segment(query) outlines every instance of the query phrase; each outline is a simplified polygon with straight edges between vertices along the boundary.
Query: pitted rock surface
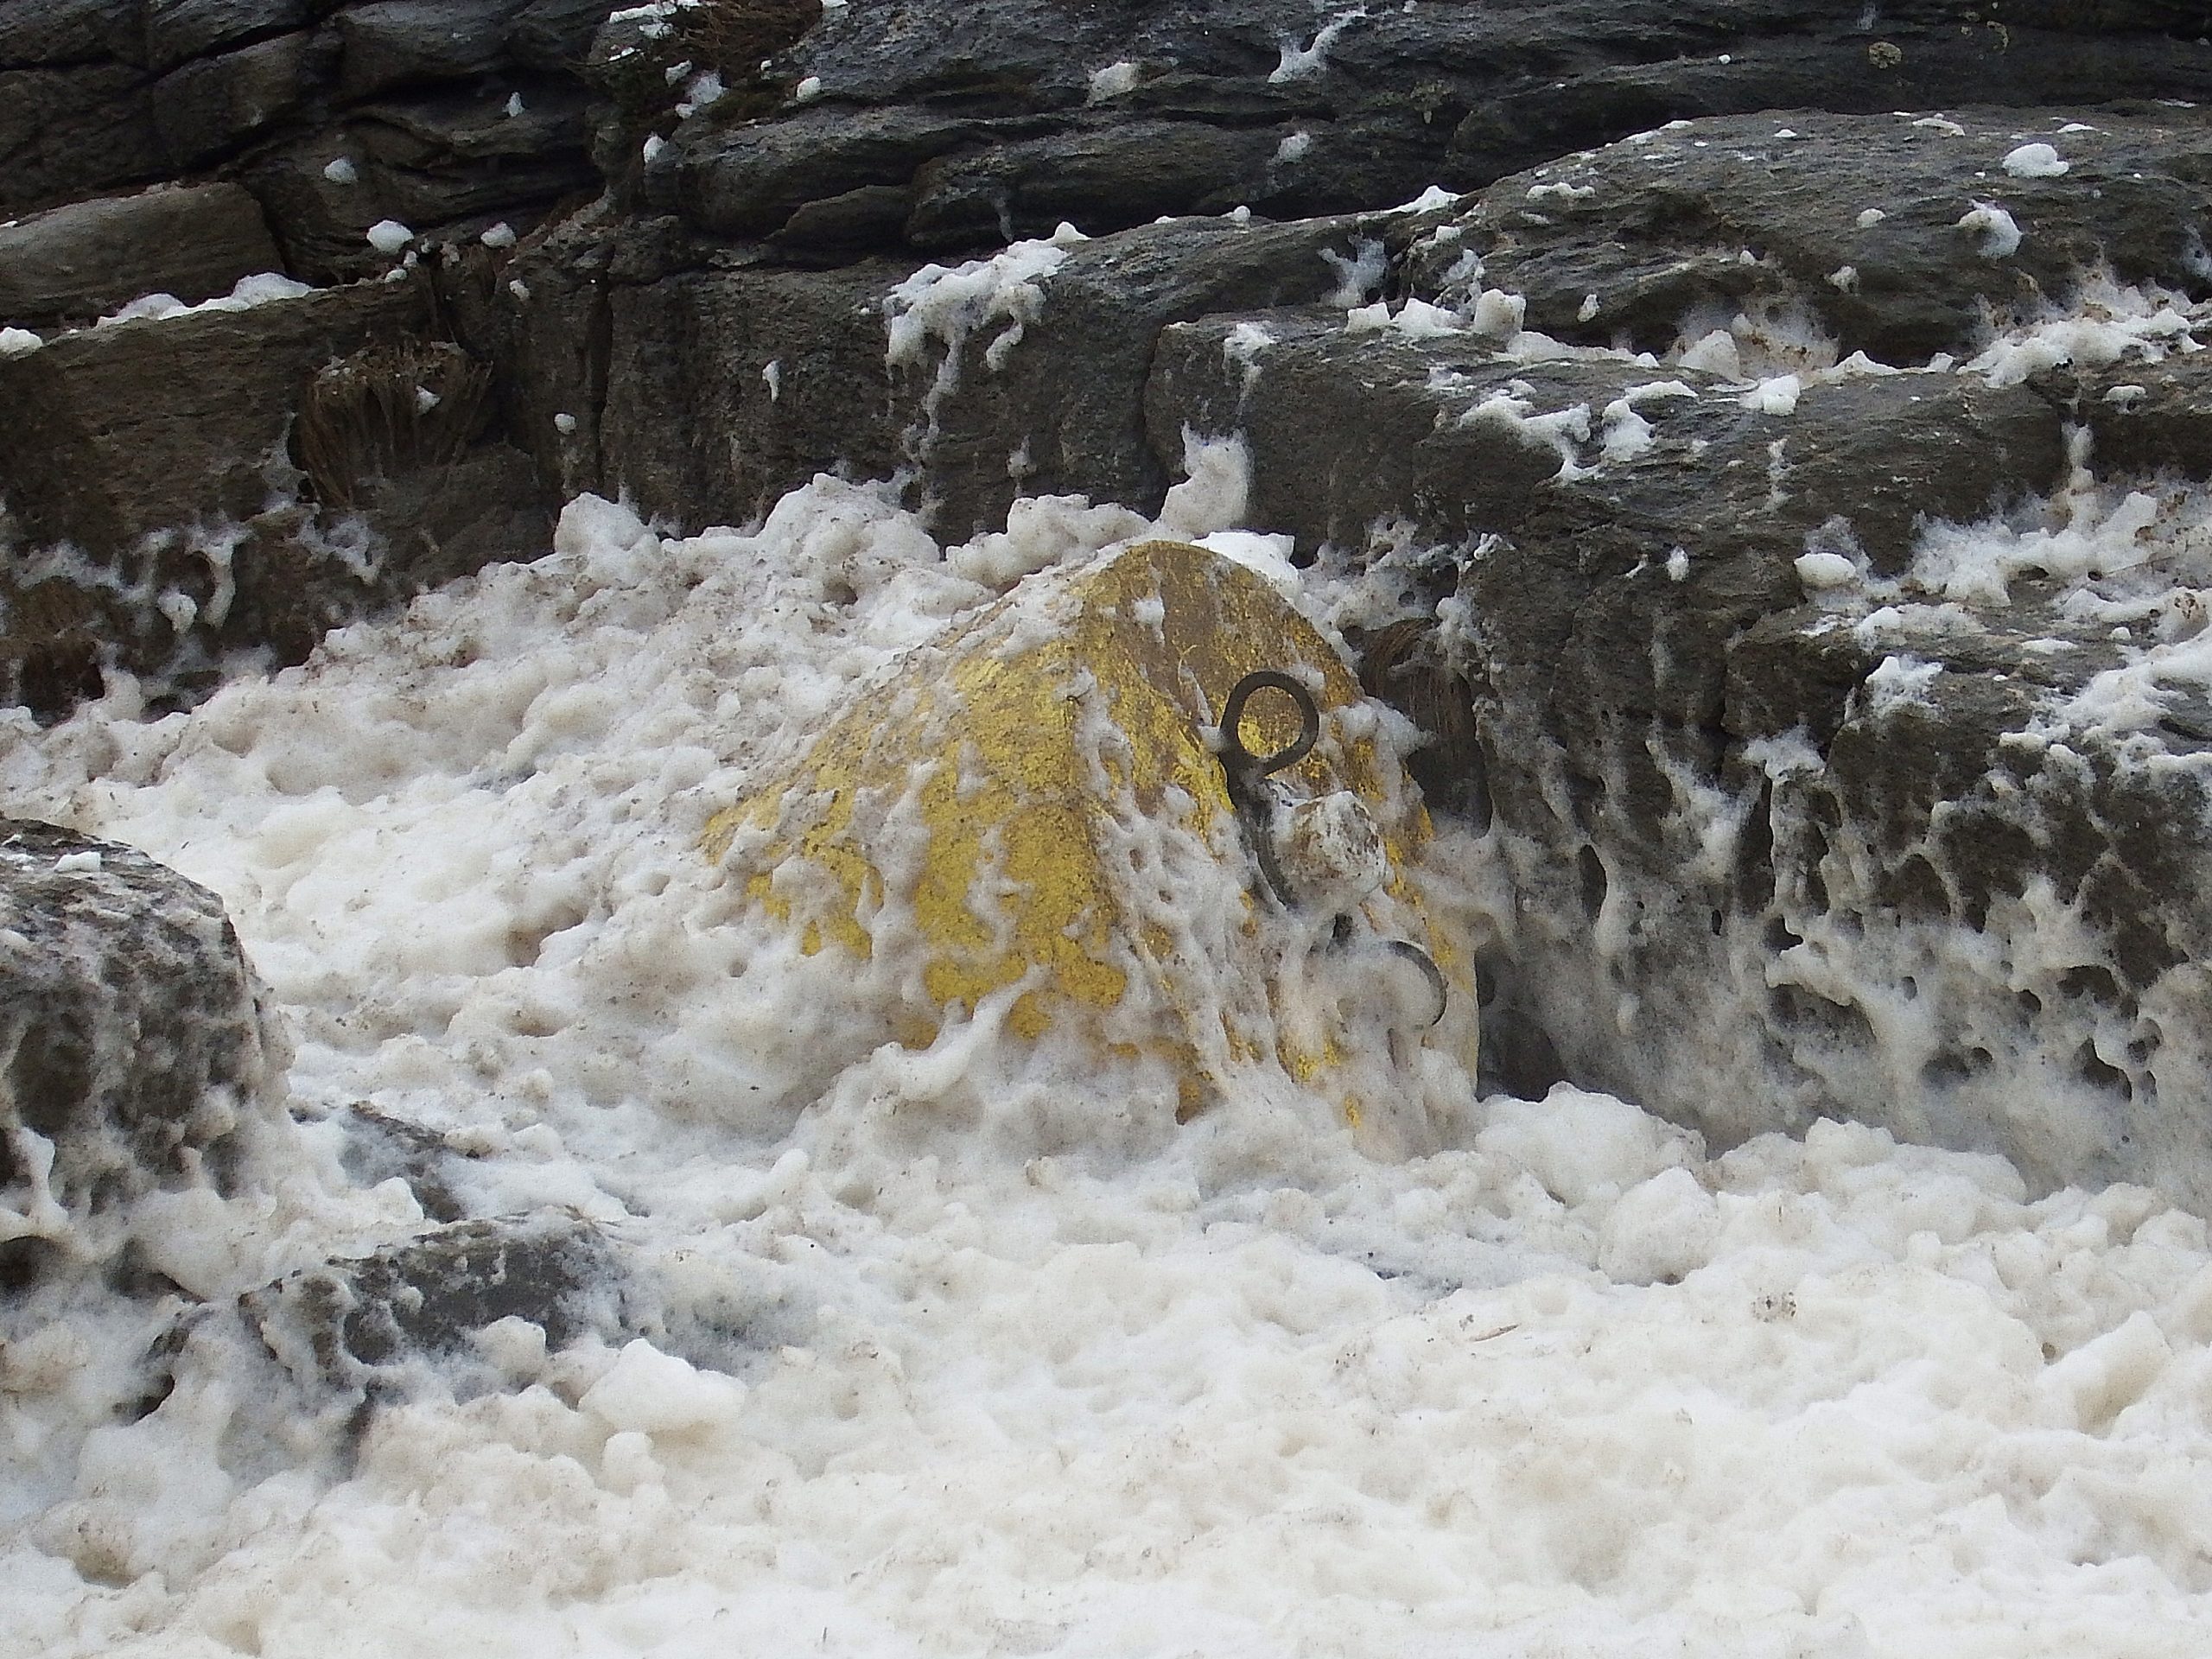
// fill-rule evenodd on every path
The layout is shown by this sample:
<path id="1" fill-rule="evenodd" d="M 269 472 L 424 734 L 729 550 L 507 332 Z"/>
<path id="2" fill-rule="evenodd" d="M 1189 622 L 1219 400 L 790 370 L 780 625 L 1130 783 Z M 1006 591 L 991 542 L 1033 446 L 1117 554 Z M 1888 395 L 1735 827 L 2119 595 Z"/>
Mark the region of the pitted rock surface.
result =
<path id="1" fill-rule="evenodd" d="M 456 1222 L 359 1260 L 338 1262 L 303 1271 L 242 1299 L 240 1308 L 262 1340 L 300 1384 L 343 1391 L 367 1390 L 412 1360 L 463 1356 L 470 1336 L 501 1319 L 516 1318 L 538 1325 L 556 1349 L 591 1333 L 617 1341 L 636 1327 L 635 1315 L 625 1311 L 626 1274 L 600 1230 L 570 1212 L 550 1210 L 532 1216 Z"/>
<path id="2" fill-rule="evenodd" d="M 131 1203 L 152 1191 L 206 1184 L 230 1191 L 257 1118 L 277 1111 L 289 1046 L 260 1004 L 258 987 L 218 898 L 131 848 L 91 840 L 51 824 L 0 819 L 0 1283 L 28 1283 L 54 1255 L 95 1259 L 118 1248 Z"/>

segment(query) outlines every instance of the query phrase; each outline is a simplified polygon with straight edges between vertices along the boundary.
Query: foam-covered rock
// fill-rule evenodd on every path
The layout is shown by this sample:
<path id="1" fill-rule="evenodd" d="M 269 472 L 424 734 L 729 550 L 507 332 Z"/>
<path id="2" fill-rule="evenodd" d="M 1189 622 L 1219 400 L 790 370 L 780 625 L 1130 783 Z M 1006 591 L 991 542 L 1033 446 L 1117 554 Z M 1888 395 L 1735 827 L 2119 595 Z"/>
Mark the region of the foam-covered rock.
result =
<path id="1" fill-rule="evenodd" d="M 60 1264 L 95 1265 L 118 1253 L 127 1240 L 133 1206 L 157 1190 L 234 1189 L 257 1135 L 276 1114 L 289 1047 L 261 1004 L 257 982 L 217 896 L 130 848 L 86 838 L 48 823 L 0 820 L 0 1290 L 20 1290 Z"/>
<path id="2" fill-rule="evenodd" d="M 559 1349 L 589 1333 L 619 1340 L 632 1317 L 624 1313 L 626 1275 L 598 1228 L 568 1211 L 549 1211 L 525 1217 L 456 1222 L 355 1261 L 338 1261 L 301 1271 L 243 1299 L 240 1310 L 260 1338 L 299 1384 L 346 1392 L 397 1381 L 410 1362 L 468 1360 L 479 1348 L 472 1338 L 505 1319 L 537 1326 L 547 1348 Z"/>
<path id="3" fill-rule="evenodd" d="M 0 359 L 0 396 L 22 414 L 0 431 L 0 487 L 15 518 L 0 533 L 15 552 L 4 581 L 12 605 L 0 642 L 0 678 L 13 698 L 50 715 L 98 690 L 102 666 L 122 667 L 173 690 L 207 681 L 226 649 L 265 647 L 296 661 L 328 626 L 424 586 L 537 545 L 546 524 L 531 466 L 518 451 L 486 437 L 483 375 L 456 346 L 423 344 L 425 286 L 419 282 L 315 290 L 247 286 L 210 305 L 65 334 L 28 353 Z"/>
<path id="4" fill-rule="evenodd" d="M 1522 295 L 1527 327 L 1576 344 L 1667 351 L 1686 327 L 1724 327 L 1737 315 L 1822 336 L 1838 359 L 1859 350 L 1891 365 L 1919 365 L 1940 351 L 1967 358 L 1985 342 L 1991 317 L 2027 316 L 2073 294 L 2086 274 L 2101 269 L 2120 283 L 2156 283 L 2191 296 L 2209 291 L 2200 228 L 2212 214 L 2212 138 L 2181 109 L 2130 114 L 2063 105 L 2045 111 L 1853 115 L 1805 110 L 1676 124 L 1595 151 L 1567 156 L 1491 187 L 1410 262 L 1413 290 L 1430 299 L 1459 297 L 1471 283 Z M 2004 162 L 2024 137 L 2041 134 L 2063 149 L 2066 171 L 2016 175 Z M 1980 226 L 2001 211 L 2008 232 L 1993 241 Z M 1484 274 L 1468 276 L 1461 255 L 1478 249 Z"/>

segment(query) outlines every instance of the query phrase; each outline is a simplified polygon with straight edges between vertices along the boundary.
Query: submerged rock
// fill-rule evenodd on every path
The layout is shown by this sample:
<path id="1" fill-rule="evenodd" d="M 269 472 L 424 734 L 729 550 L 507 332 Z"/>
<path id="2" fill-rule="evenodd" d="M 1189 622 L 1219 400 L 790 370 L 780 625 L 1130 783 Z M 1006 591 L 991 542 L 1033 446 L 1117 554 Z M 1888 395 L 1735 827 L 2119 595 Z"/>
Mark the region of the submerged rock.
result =
<path id="1" fill-rule="evenodd" d="M 239 1307 L 251 1326 L 298 1383 L 345 1393 L 370 1389 L 381 1374 L 396 1376 L 410 1362 L 468 1357 L 471 1338 L 503 1319 L 521 1319 L 540 1329 L 547 1348 L 561 1349 L 589 1332 L 616 1342 L 636 1327 L 635 1315 L 625 1313 L 625 1274 L 598 1228 L 569 1211 L 549 1211 L 530 1217 L 454 1223 L 356 1261 L 337 1262 L 296 1274 L 243 1299 Z"/>

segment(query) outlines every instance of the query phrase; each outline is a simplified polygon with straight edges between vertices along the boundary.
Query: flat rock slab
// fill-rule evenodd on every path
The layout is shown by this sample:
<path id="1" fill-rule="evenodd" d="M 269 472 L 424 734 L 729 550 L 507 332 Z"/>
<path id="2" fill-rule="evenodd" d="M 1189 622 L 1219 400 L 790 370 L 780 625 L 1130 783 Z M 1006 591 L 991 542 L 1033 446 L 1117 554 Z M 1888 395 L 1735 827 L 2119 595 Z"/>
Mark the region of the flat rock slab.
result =
<path id="1" fill-rule="evenodd" d="M 296 30 L 308 25 L 322 8 L 304 0 L 147 0 L 143 11 L 147 67 L 160 73 L 191 59 L 257 39 Z"/>
<path id="2" fill-rule="evenodd" d="M 86 200 L 33 215 L 0 228 L 0 317 L 18 326 L 49 326 L 66 317 L 86 322 L 146 295 L 165 293 L 190 304 L 228 293 L 242 276 L 285 269 L 255 198 L 235 184 L 214 183 L 198 187 L 156 188 L 137 195 Z"/>

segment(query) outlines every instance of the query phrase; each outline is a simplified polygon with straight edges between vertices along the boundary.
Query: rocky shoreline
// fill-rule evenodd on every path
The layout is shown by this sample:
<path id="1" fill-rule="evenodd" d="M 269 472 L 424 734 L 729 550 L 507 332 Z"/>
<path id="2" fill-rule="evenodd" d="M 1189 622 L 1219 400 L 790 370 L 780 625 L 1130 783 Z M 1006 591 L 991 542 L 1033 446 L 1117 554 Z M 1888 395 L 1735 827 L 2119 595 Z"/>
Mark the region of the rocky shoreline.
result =
<path id="1" fill-rule="evenodd" d="M 1367 683 L 1429 731 L 1431 799 L 1488 838 L 1512 900 L 1484 963 L 1495 1081 L 1529 1096 L 1560 1079 L 1621 1092 L 1724 1143 L 1835 1116 L 2013 1159 L 2033 1182 L 2145 1180 L 2202 1211 L 2212 1205 L 2212 1152 L 2198 1108 L 2212 1079 L 2212 702 L 2200 659 L 2212 437 L 2200 342 L 2212 289 L 2211 18 L 2184 4 L 1634 9 L 1604 3 L 1326 10 L 1274 0 L 1173 4 L 655 4 L 620 12 L 575 0 L 0 0 L 0 693 L 49 721 L 126 672 L 158 708 L 191 702 L 241 664 L 300 662 L 325 631 L 490 563 L 538 555 L 559 502 L 588 489 L 686 527 L 751 520 L 819 471 L 897 480 L 942 539 L 1000 527 L 1020 497 L 1074 493 L 1155 512 L 1196 437 L 1241 443 L 1253 526 L 1400 584 L 1397 620 L 1360 635 Z M 64 1178 L 143 1112 L 62 1098 L 18 1056 L 9 1124 L 55 1137 Z M 244 963 L 226 963 L 223 1056 L 262 1040 Z M 51 912 L 49 859 L 6 889 L 25 917 Z M 79 995 L 86 1027 L 139 1019 L 136 1004 Z M 369 1123 L 361 1156 L 416 1166 Z M 123 1201 L 90 1173 L 83 1205 Z"/>

